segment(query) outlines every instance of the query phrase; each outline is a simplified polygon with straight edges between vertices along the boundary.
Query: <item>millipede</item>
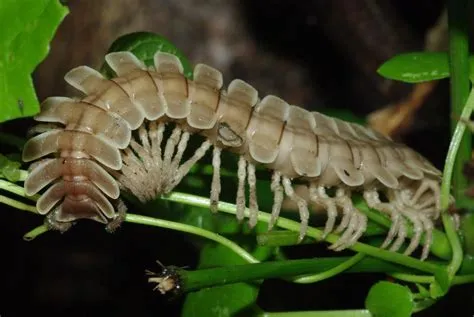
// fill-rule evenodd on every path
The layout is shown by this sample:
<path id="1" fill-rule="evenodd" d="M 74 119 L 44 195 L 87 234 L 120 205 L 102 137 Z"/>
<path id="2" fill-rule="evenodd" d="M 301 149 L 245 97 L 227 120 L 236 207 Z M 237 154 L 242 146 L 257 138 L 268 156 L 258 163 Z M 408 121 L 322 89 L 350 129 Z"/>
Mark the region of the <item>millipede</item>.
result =
<path id="1" fill-rule="evenodd" d="M 114 52 L 106 55 L 105 60 L 116 75 L 110 79 L 88 66 L 77 66 L 65 75 L 65 81 L 83 94 L 78 98 L 50 97 L 41 102 L 40 112 L 33 118 L 40 123 L 31 129 L 31 137 L 24 146 L 23 161 L 32 163 L 24 185 L 27 195 L 41 194 L 37 204 L 38 213 L 46 216 L 46 223 L 51 227 L 65 232 L 78 219 L 91 219 L 105 224 L 109 230 L 114 230 L 124 218 L 126 208 L 120 197 L 121 190 L 128 191 L 144 202 L 171 192 L 208 151 L 212 151 L 213 172 L 210 193 L 210 209 L 216 212 L 221 190 L 220 169 L 222 151 L 228 151 L 237 155 L 236 217 L 242 221 L 247 207 L 249 211 L 249 226 L 257 224 L 258 209 L 256 183 L 256 168 L 259 164 L 271 172 L 271 190 L 274 196 L 269 226 L 271 230 L 279 216 L 283 199 L 289 199 L 297 205 L 301 224 L 299 235 L 301 240 L 307 231 L 311 207 L 315 204 L 324 208 L 327 214 L 322 236 L 339 232 L 340 238 L 328 248 L 338 251 L 348 248 L 360 239 L 367 227 L 367 216 L 354 206 L 351 197 L 353 193 L 360 193 L 368 206 L 391 218 L 391 226 L 381 247 L 395 252 L 401 248 L 407 238 L 407 227 L 411 223 L 414 233 L 403 254 L 410 255 L 423 242 L 421 259 L 428 257 L 434 224 L 440 215 L 440 188 L 441 172 L 419 153 L 367 127 L 303 109 L 273 95 L 260 98 L 256 89 L 244 81 L 234 78 L 224 90 L 223 74 L 209 65 L 198 64 L 194 67 L 192 79 L 185 78 L 180 60 L 172 54 L 157 52 L 154 56 L 154 65 L 149 67 L 130 52 Z M 193 134 L 203 137 L 202 143 L 184 160 L 184 153 Z M 306 199 L 294 191 L 295 181 L 308 187 L 309 194 Z"/>

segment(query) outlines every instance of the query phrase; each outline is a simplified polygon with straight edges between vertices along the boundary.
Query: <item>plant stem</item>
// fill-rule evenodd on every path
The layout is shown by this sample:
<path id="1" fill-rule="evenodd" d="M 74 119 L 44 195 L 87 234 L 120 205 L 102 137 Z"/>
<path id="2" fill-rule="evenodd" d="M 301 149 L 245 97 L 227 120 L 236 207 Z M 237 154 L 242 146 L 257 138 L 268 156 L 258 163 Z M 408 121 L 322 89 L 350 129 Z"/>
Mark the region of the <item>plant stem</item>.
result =
<path id="1" fill-rule="evenodd" d="M 287 246 L 307 244 L 315 243 L 316 241 L 310 237 L 306 237 L 299 243 L 299 233 L 290 231 L 282 230 L 273 230 L 271 231 L 257 234 L 257 241 L 258 245 L 263 246 L 274 247 Z M 369 221 L 366 231 L 364 233 L 365 237 L 382 235 L 387 233 L 386 227 L 377 224 Z M 445 239 L 449 250 L 450 246 L 445 237 Z M 389 222 L 390 224 L 390 220 L 385 218 Z M 320 230 L 322 228 L 317 228 Z"/>
<path id="2" fill-rule="evenodd" d="M 38 236 L 50 230 L 49 229 L 46 225 L 43 224 L 35 228 L 24 235 L 23 238 L 26 241 L 31 241 L 37 237 Z"/>
<path id="3" fill-rule="evenodd" d="M 451 130 L 454 131 L 457 124 L 457 120 L 462 112 L 469 93 L 469 54 L 468 25 L 469 13 L 468 6 L 469 0 L 449 0 L 447 4 L 448 16 L 449 44 L 450 81 L 451 92 L 450 90 L 451 100 L 451 110 L 453 117 L 451 124 Z M 463 175 L 463 169 L 464 165 L 471 157 L 471 151 L 472 147 L 470 134 L 465 134 L 462 139 L 461 143 L 454 166 L 453 188 L 455 198 L 461 197 L 468 184 L 466 179 Z"/>
<path id="4" fill-rule="evenodd" d="M 426 272 L 433 273 L 439 272 L 440 266 L 435 264 L 418 260 L 414 258 L 397 253 L 388 251 L 358 242 L 349 248 L 354 251 L 359 252 L 381 259 L 391 262 L 404 265 L 412 268 Z M 204 208 L 209 208 L 210 204 L 210 200 L 206 198 L 178 192 L 174 192 L 169 195 L 162 197 L 162 199 Z M 276 226 L 285 229 L 299 233 L 300 223 L 281 217 L 276 221 Z M 218 210 L 226 213 L 235 214 L 236 210 L 236 206 L 232 204 L 223 202 L 219 202 L 218 206 Z M 307 236 L 311 237 L 318 240 L 322 240 L 322 231 L 315 228 L 309 227 L 307 231 Z M 268 223 L 270 221 L 271 215 L 260 211 L 258 213 L 258 220 Z M 340 236 L 333 234 L 329 234 L 325 239 L 325 241 L 332 243 L 336 242 Z M 245 211 L 247 217 L 249 215 L 249 211 L 247 207 Z"/>
<path id="5" fill-rule="evenodd" d="M 225 246 L 229 248 L 243 258 L 249 263 L 258 263 L 260 260 L 255 259 L 252 255 L 235 243 L 228 239 L 220 235 L 213 232 L 209 231 L 193 226 L 177 222 L 160 219 L 138 215 L 132 214 L 127 214 L 125 221 L 140 224 L 170 229 L 178 231 L 185 232 L 197 235 L 212 240 Z"/>
<path id="6" fill-rule="evenodd" d="M 474 90 L 471 90 L 461 115 L 461 120 L 458 121 L 451 141 L 446 160 L 441 189 L 441 209 L 445 211 L 449 205 L 449 194 L 451 181 L 454 171 L 454 167 L 458 152 L 462 143 L 462 138 L 465 134 L 466 126 L 465 121 L 468 121 L 474 108 Z M 443 224 L 445 228 L 446 234 L 453 250 L 453 257 L 449 266 L 448 267 L 448 274 L 451 279 L 454 277 L 462 262 L 463 256 L 463 249 L 452 218 L 447 212 L 443 212 L 442 215 Z"/>
<path id="7" fill-rule="evenodd" d="M 358 262 L 362 260 L 366 255 L 359 253 L 349 259 L 334 267 L 326 271 L 321 273 L 308 276 L 300 277 L 292 280 L 296 283 L 306 284 L 318 282 L 322 280 L 327 279 L 345 271 Z"/>
<path id="8" fill-rule="evenodd" d="M 331 271 L 345 263 L 354 262 L 354 257 L 350 258 L 345 257 L 343 258 L 327 258 L 309 259 L 276 261 L 272 261 L 254 264 L 247 264 L 203 269 L 191 271 L 183 270 L 178 270 L 181 280 L 183 281 L 182 290 L 186 292 L 208 287 L 262 279 L 288 277 L 306 274 L 324 274 Z M 348 273 L 371 272 L 407 272 L 406 268 L 368 257 L 361 259 L 357 256 L 358 262 L 346 267 L 344 271 Z"/>
<path id="9" fill-rule="evenodd" d="M 417 275 L 402 273 L 390 273 L 389 275 L 397 279 L 408 282 L 417 283 L 424 283 L 429 284 L 434 282 L 435 278 L 432 276 L 421 275 Z M 455 276 L 452 281 L 452 284 L 455 285 L 465 284 L 474 282 L 474 274 L 466 274 L 468 275 L 463 275 Z"/>
<path id="10" fill-rule="evenodd" d="M 320 311 L 306 311 L 284 312 L 265 312 L 256 316 L 259 317 L 372 317 L 373 315 L 367 310 L 360 309 L 362 310 L 342 310 Z"/>
<path id="11" fill-rule="evenodd" d="M 26 204 L 23 203 L 2 195 L 0 195 L 0 203 L 2 203 L 8 205 L 17 209 L 28 211 L 33 213 L 37 213 L 36 207 Z"/>
<path id="12" fill-rule="evenodd" d="M 23 187 L 16 184 L 8 181 L 6 180 L 0 179 L 0 189 L 2 189 L 12 193 L 19 196 L 35 201 L 39 198 L 39 195 L 29 196 L 27 196 Z"/>
<path id="13" fill-rule="evenodd" d="M 298 243 L 299 237 L 299 233 L 283 230 L 276 230 L 268 232 L 260 233 L 256 235 L 257 244 L 261 246 L 274 247 L 286 246 L 307 244 L 311 244 L 316 242 L 315 240 L 308 237 L 305 237 L 302 241 Z"/>

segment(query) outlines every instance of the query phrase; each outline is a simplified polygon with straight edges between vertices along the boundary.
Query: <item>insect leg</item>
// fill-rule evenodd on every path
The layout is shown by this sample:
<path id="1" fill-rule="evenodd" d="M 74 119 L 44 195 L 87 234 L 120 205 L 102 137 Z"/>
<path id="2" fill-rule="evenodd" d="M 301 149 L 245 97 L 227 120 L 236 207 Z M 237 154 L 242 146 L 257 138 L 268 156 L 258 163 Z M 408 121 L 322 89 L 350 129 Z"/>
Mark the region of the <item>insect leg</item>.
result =
<path id="1" fill-rule="evenodd" d="M 151 148 L 151 146 L 149 140 L 149 136 L 145 127 L 145 124 L 141 124 L 138 130 L 139 139 L 145 151 L 150 152 Z"/>
<path id="2" fill-rule="evenodd" d="M 245 181 L 247 173 L 246 172 L 246 168 L 247 162 L 243 156 L 239 156 L 238 167 L 238 173 L 237 171 L 238 179 L 238 186 L 236 200 L 236 216 L 239 221 L 242 221 L 244 217 L 246 199 L 245 198 Z"/>
<path id="3" fill-rule="evenodd" d="M 284 192 L 283 188 L 281 184 L 281 175 L 278 171 L 274 171 L 272 175 L 271 188 L 272 192 L 274 192 L 274 202 L 272 208 L 272 212 L 270 221 L 268 225 L 268 230 L 271 230 L 278 219 L 282 204 L 284 197 Z"/>
<path id="4" fill-rule="evenodd" d="M 185 131 L 184 131 L 181 136 L 180 140 L 178 144 L 176 153 L 171 163 L 170 172 L 171 170 L 174 174 L 175 173 L 180 163 L 185 150 L 186 150 L 188 141 L 190 136 L 189 132 Z"/>
<path id="5" fill-rule="evenodd" d="M 440 206 L 440 189 L 439 182 L 435 180 L 427 179 L 423 179 L 420 185 L 411 199 L 409 203 L 409 205 L 414 207 L 415 208 L 419 209 L 421 206 L 425 206 L 426 202 L 422 202 L 424 203 L 418 207 L 417 203 L 420 199 L 424 193 L 431 189 L 436 209 L 437 215 L 436 213 L 435 218 L 439 218 Z"/>
<path id="6" fill-rule="evenodd" d="M 165 129 L 165 125 L 162 121 L 157 125 L 155 121 L 152 121 L 149 126 L 149 135 L 151 142 L 151 153 L 155 160 L 159 160 L 161 167 L 162 156 L 161 145 L 163 138 L 163 134 Z"/>
<path id="7" fill-rule="evenodd" d="M 325 207 L 327 211 L 328 218 L 326 222 L 322 237 L 324 239 L 327 235 L 333 231 L 335 223 L 338 213 L 337 209 L 336 204 L 333 198 L 332 198 L 327 195 L 326 190 L 324 186 L 317 186 L 314 184 L 310 184 L 309 190 L 309 194 L 310 200 L 316 203 Z"/>
<path id="8" fill-rule="evenodd" d="M 71 228 L 74 223 L 72 222 L 60 222 L 55 219 L 57 208 L 62 208 L 60 204 L 56 209 L 49 213 L 45 218 L 44 223 L 49 229 L 56 230 L 60 231 L 61 233 L 65 232 Z"/>
<path id="9" fill-rule="evenodd" d="M 252 229 L 257 223 L 258 211 L 258 205 L 256 189 L 256 182 L 255 167 L 252 163 L 248 163 L 247 168 L 248 177 L 249 193 L 249 225 Z"/>
<path id="10" fill-rule="evenodd" d="M 204 156 L 207 151 L 212 145 L 211 141 L 205 140 L 201 145 L 194 153 L 193 156 L 186 161 L 180 166 L 178 167 L 173 176 L 173 180 L 170 186 L 171 189 L 175 187 L 189 171 L 192 167 L 195 164 Z"/>
<path id="11" fill-rule="evenodd" d="M 344 223 L 344 218 L 341 223 L 336 230 L 340 232 L 345 230 L 341 237 L 339 238 L 337 242 L 330 246 L 329 248 L 338 251 L 342 250 L 350 246 L 358 240 L 366 230 L 367 222 L 366 216 L 361 213 L 353 206 L 351 199 L 348 193 L 343 188 L 339 188 L 336 192 L 336 199 L 337 205 L 342 208 L 344 213 L 344 217 L 349 218 L 345 227 L 340 225 Z"/>
<path id="12" fill-rule="evenodd" d="M 214 147 L 213 150 L 212 164 L 213 168 L 213 174 L 211 187 L 210 198 L 211 201 L 210 206 L 211 212 L 217 212 L 217 210 L 219 199 L 220 191 L 221 193 L 220 173 L 221 157 L 220 159 L 221 152 L 221 148 L 217 147 Z"/>
<path id="13" fill-rule="evenodd" d="M 117 211 L 114 217 L 106 226 L 106 231 L 110 233 L 111 233 L 118 229 L 124 220 L 125 220 L 127 208 L 121 199 L 118 199 L 117 203 L 116 204 L 116 211 Z"/>
<path id="14" fill-rule="evenodd" d="M 410 242 L 410 243 L 404 253 L 406 255 L 410 255 L 416 248 L 419 245 L 423 231 L 423 225 L 421 221 L 419 216 L 415 210 L 411 208 L 401 208 L 401 210 L 402 214 L 408 218 L 412 223 L 413 227 L 413 236 Z M 398 250 L 394 250 L 392 251 L 396 251 Z"/>
<path id="15" fill-rule="evenodd" d="M 382 243 L 381 248 L 386 248 L 393 240 L 396 235 L 397 239 L 394 243 L 394 246 L 401 246 L 406 236 L 405 222 L 400 212 L 396 209 L 394 205 L 389 203 L 381 203 L 378 192 L 374 189 L 371 190 L 365 190 L 363 194 L 364 199 L 370 208 L 376 209 L 384 213 L 389 215 L 391 218 L 392 224 L 386 237 L 385 241 Z"/>
<path id="16" fill-rule="evenodd" d="M 299 242 L 303 239 L 306 233 L 308 225 L 309 216 L 309 212 L 307 202 L 301 197 L 295 193 L 292 187 L 291 180 L 287 177 L 283 177 L 282 181 L 284 189 L 286 195 L 297 204 L 299 211 L 301 222 L 299 237 Z"/>
<path id="17" fill-rule="evenodd" d="M 430 249 L 433 239 L 433 233 L 434 225 L 432 221 L 423 214 L 420 214 L 420 219 L 423 225 L 425 234 L 424 236 L 424 240 L 422 254 L 420 259 L 423 260 L 427 258 L 429 254 Z"/>
<path id="18" fill-rule="evenodd" d="M 175 150 L 176 145 L 178 142 L 180 138 L 181 132 L 181 130 L 178 126 L 174 128 L 172 133 L 166 144 L 163 159 L 162 172 L 163 176 L 161 177 L 168 176 L 172 176 L 174 172 L 170 171 L 170 167 L 172 158 Z"/>

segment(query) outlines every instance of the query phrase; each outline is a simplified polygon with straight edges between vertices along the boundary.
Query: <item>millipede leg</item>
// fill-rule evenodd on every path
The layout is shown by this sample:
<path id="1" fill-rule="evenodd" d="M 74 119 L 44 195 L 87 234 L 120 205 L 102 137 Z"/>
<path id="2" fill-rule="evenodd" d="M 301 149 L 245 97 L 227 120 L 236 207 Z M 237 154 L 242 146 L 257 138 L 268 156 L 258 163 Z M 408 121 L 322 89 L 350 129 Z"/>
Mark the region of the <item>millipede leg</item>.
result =
<path id="1" fill-rule="evenodd" d="M 162 156 L 161 145 L 163 138 L 163 134 L 165 129 L 165 125 L 162 121 L 157 125 L 155 121 L 150 122 L 149 131 L 149 135 L 151 142 L 151 154 L 155 161 L 159 160 L 160 164 L 159 165 L 161 169 Z"/>
<path id="2" fill-rule="evenodd" d="M 432 212 L 434 208 L 429 208 L 426 213 L 424 210 L 415 209 L 405 205 L 405 199 L 404 201 L 403 196 L 400 192 L 398 195 L 395 195 L 400 210 L 402 210 L 404 215 L 413 223 L 413 228 L 414 236 L 413 236 L 410 244 L 407 248 L 404 253 L 405 255 L 409 255 L 420 245 L 421 237 L 423 233 L 425 234 L 424 239 L 423 248 L 421 258 L 422 261 L 428 256 L 432 241 L 432 233 L 434 225 L 432 221 L 429 217 L 433 214 Z"/>
<path id="3" fill-rule="evenodd" d="M 403 210 L 401 210 L 402 214 L 412 222 L 413 228 L 413 236 L 411 239 L 410 243 L 404 253 L 406 255 L 410 255 L 416 248 L 420 243 L 422 232 L 423 234 L 423 225 L 420 219 L 415 210 L 414 210 L 410 208 L 403 208 Z"/>
<path id="4" fill-rule="evenodd" d="M 185 150 L 186 150 L 188 142 L 190 136 L 189 132 L 185 131 L 182 134 L 177 147 L 176 153 L 172 160 L 170 167 L 170 171 L 174 173 L 176 172 L 180 163 Z"/>
<path id="5" fill-rule="evenodd" d="M 300 216 L 301 222 L 299 237 L 299 241 L 302 241 L 306 233 L 308 226 L 309 216 L 309 212 L 307 202 L 302 198 L 295 193 L 292 187 L 291 180 L 287 177 L 284 176 L 282 181 L 284 189 L 286 195 L 297 204 Z"/>
<path id="6" fill-rule="evenodd" d="M 350 220 L 349 225 L 337 242 L 330 246 L 329 249 L 333 249 L 335 251 L 341 251 L 352 246 L 353 244 L 357 242 L 359 238 L 363 235 L 367 227 L 367 217 L 359 212 L 360 211 L 356 210 L 352 214 Z"/>
<path id="7" fill-rule="evenodd" d="M 341 230 L 341 225 L 335 230 L 340 232 L 340 231 L 345 230 L 341 237 L 340 237 L 336 243 L 332 244 L 329 248 L 338 251 L 342 250 L 349 247 L 359 239 L 361 235 L 365 232 L 367 220 L 365 215 L 361 214 L 353 205 L 350 197 L 343 188 L 337 190 L 336 195 L 337 199 L 337 203 L 343 210 L 344 214 L 344 218 L 348 218 L 347 225 L 343 225 Z M 343 218 L 342 224 L 345 222 Z"/>
<path id="8" fill-rule="evenodd" d="M 282 204 L 284 197 L 284 193 L 283 188 L 281 184 L 281 175 L 278 171 L 274 171 L 272 175 L 271 187 L 271 191 L 274 193 L 274 201 L 272 207 L 271 219 L 270 220 L 268 226 L 268 230 L 271 230 L 278 219 Z"/>
<path id="9" fill-rule="evenodd" d="M 150 154 L 153 160 L 155 168 L 150 171 L 149 177 L 156 179 L 154 191 L 154 196 L 158 195 L 162 192 L 163 188 L 162 166 L 163 160 L 162 155 L 161 144 L 163 140 L 163 135 L 165 128 L 165 123 L 161 122 L 157 124 L 154 120 L 149 125 L 149 129 L 148 133 L 151 143 Z"/>
<path id="10" fill-rule="evenodd" d="M 433 238 L 433 232 L 434 226 L 432 221 L 423 215 L 419 216 L 423 224 L 425 234 L 424 239 L 425 240 L 423 245 L 422 254 L 420 258 L 421 260 L 425 260 L 428 257 Z"/>
<path id="11" fill-rule="evenodd" d="M 236 217 L 238 221 L 243 221 L 245 214 L 246 201 L 245 196 L 245 181 L 247 173 L 246 172 L 246 168 L 247 162 L 243 156 L 239 156 L 238 169 L 237 173 L 238 179 L 238 185 L 236 199 Z"/>
<path id="12" fill-rule="evenodd" d="M 207 151 L 212 145 L 211 141 L 205 140 L 201 145 L 194 153 L 193 156 L 186 161 L 180 166 L 177 169 L 173 177 L 173 181 L 169 183 L 169 188 L 165 192 L 171 191 L 182 179 L 187 174 L 194 164 L 195 164 L 204 156 Z"/>
<path id="13" fill-rule="evenodd" d="M 55 219 L 57 209 L 55 209 L 46 216 L 44 220 L 44 224 L 48 229 L 60 231 L 62 233 L 63 233 L 70 229 L 74 224 L 73 222 L 60 222 Z"/>
<path id="14" fill-rule="evenodd" d="M 359 225 L 357 229 L 358 230 L 355 230 L 354 234 L 348 242 L 347 245 L 350 246 L 351 246 L 358 241 L 359 238 L 363 235 L 367 228 L 367 224 L 368 220 L 367 216 L 366 216 L 358 211 L 357 211 L 356 215 L 357 214 L 359 218 L 358 223 L 359 221 Z"/>
<path id="15" fill-rule="evenodd" d="M 314 184 L 310 184 L 309 190 L 309 194 L 310 200 L 316 203 L 325 207 L 328 216 L 322 236 L 323 240 L 327 235 L 333 231 L 336 220 L 338 213 L 336 204 L 333 198 L 329 197 L 326 192 L 325 186 L 317 186 Z"/>
<path id="16" fill-rule="evenodd" d="M 406 235 L 406 231 L 404 227 L 404 220 L 403 220 L 400 212 L 393 205 L 386 203 L 382 203 L 376 190 L 366 190 L 363 194 L 364 199 L 370 208 L 376 209 L 390 216 L 392 223 L 386 238 L 382 244 L 381 248 L 386 248 L 392 242 L 396 235 L 398 237 L 393 245 L 401 245 L 403 242 Z"/>
<path id="17" fill-rule="evenodd" d="M 399 250 L 403 243 L 404 243 L 407 236 L 407 225 L 405 219 L 401 216 L 399 219 L 399 227 L 396 238 L 389 250 L 395 252 Z"/>
<path id="18" fill-rule="evenodd" d="M 147 171 L 144 164 L 129 147 L 124 150 L 122 155 L 123 165 L 120 173 L 117 171 L 111 171 L 111 173 L 119 182 L 121 187 L 124 187 L 137 197 L 140 201 L 144 202 L 149 195 L 152 186 L 143 186 L 143 182 L 147 180 Z M 139 146 L 137 144 L 137 149 Z"/>
<path id="19" fill-rule="evenodd" d="M 145 129 L 145 124 L 141 124 L 138 130 L 139 139 L 145 151 L 150 152 L 151 148 L 149 140 L 149 136 L 148 135 L 146 127 Z"/>
<path id="20" fill-rule="evenodd" d="M 255 167 L 252 163 L 248 163 L 247 168 L 248 177 L 249 191 L 249 224 L 252 228 L 257 224 L 258 218 L 258 205 L 256 189 L 256 182 Z"/>
<path id="21" fill-rule="evenodd" d="M 336 192 L 336 201 L 337 205 L 341 206 L 343 211 L 343 217 L 339 225 L 334 232 L 339 233 L 345 230 L 348 226 L 351 220 L 352 221 L 353 221 L 353 217 L 354 207 L 352 206 L 352 202 L 350 201 L 350 197 L 347 196 L 344 189 L 340 188 L 338 188 Z"/>
<path id="22" fill-rule="evenodd" d="M 134 157 L 134 161 L 133 159 L 134 164 L 139 165 L 143 165 L 146 171 L 152 171 L 154 168 L 155 163 L 149 152 L 146 151 L 144 147 L 132 139 L 130 143 L 129 147 L 131 147 L 136 154 L 130 154 L 129 152 L 129 156 Z"/>
<path id="23" fill-rule="evenodd" d="M 116 203 L 116 214 L 114 218 L 110 220 L 110 221 L 106 226 L 106 231 L 110 233 L 111 233 L 117 230 L 123 222 L 125 220 L 127 208 L 121 199 L 117 199 L 119 200 Z"/>
<path id="24" fill-rule="evenodd" d="M 171 176 L 173 172 L 171 171 L 170 170 L 171 161 L 175 150 L 176 145 L 178 142 L 180 138 L 181 133 L 181 129 L 179 127 L 175 127 L 170 137 L 167 142 L 165 147 L 165 151 L 163 157 L 162 174 L 167 176 Z"/>
<path id="25" fill-rule="evenodd" d="M 210 208 L 211 212 L 217 212 L 218 205 L 220 192 L 221 192 L 220 173 L 221 158 L 220 157 L 221 153 L 221 149 L 218 147 L 214 147 L 213 152 L 212 164 L 213 168 L 213 174 L 211 187 L 210 198 Z"/>
<path id="26" fill-rule="evenodd" d="M 434 180 L 424 179 L 411 199 L 408 203 L 409 205 L 415 207 L 413 208 L 420 209 L 426 207 L 425 204 L 417 204 L 418 201 L 426 191 L 431 189 L 433 193 L 433 197 L 436 208 L 436 213 L 435 218 L 439 218 L 440 208 L 440 189 L 439 184 L 438 182 Z"/>

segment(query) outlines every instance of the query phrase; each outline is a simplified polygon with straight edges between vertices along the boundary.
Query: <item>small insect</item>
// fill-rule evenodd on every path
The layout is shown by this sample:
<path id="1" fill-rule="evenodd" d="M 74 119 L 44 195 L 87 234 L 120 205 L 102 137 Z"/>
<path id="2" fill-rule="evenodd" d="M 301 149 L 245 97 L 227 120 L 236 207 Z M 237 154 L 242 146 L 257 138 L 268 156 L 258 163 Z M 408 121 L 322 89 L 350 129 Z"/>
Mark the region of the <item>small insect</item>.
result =
<path id="1" fill-rule="evenodd" d="M 22 99 L 18 99 L 18 108 L 20 111 L 21 115 L 25 114 L 24 113 L 24 103 Z"/>
<path id="2" fill-rule="evenodd" d="M 340 233 L 340 238 L 329 247 L 337 251 L 351 246 L 364 234 L 368 218 L 354 206 L 351 199 L 352 193 L 360 192 L 368 205 L 388 216 L 393 223 L 382 246 L 396 252 L 401 248 L 407 236 L 408 222 L 413 226 L 414 235 L 403 253 L 410 255 L 424 238 L 422 260 L 428 256 L 434 223 L 440 214 L 440 188 L 441 172 L 422 156 L 410 148 L 361 125 L 347 122 L 289 104 L 281 98 L 271 95 L 260 98 L 256 89 L 242 80 L 234 79 L 224 90 L 222 73 L 206 64 L 195 65 L 192 81 L 184 76 L 182 64 L 176 56 L 161 52 L 154 54 L 154 67 L 148 67 L 130 52 L 117 52 L 106 55 L 105 60 L 117 76 L 108 80 L 95 70 L 86 66 L 77 67 L 66 73 L 65 80 L 84 94 L 81 98 L 49 97 L 42 103 L 40 113 L 34 118 L 42 123 L 33 129 L 34 136 L 26 143 L 23 153 L 24 162 L 35 161 L 25 182 L 25 191 L 29 196 L 43 191 L 37 205 L 39 213 L 47 215 L 49 225 L 64 231 L 77 219 L 87 218 L 104 223 L 113 230 L 123 218 L 125 208 L 119 198 L 121 190 L 130 192 L 142 201 L 154 199 L 173 190 L 200 159 L 211 149 L 213 173 L 210 191 L 210 209 L 216 212 L 221 191 L 220 170 L 222 150 L 238 155 L 237 174 L 236 213 L 238 220 L 243 220 L 246 203 L 245 187 L 248 187 L 249 224 L 253 227 L 257 224 L 258 208 L 255 168 L 259 164 L 272 171 L 271 184 L 274 200 L 269 230 L 273 227 L 279 215 L 285 196 L 297 205 L 301 221 L 300 240 L 305 236 L 310 215 L 310 203 L 326 208 L 328 217 L 323 232 L 324 236 L 332 232 Z M 197 135 L 205 138 L 193 153 L 186 153 L 189 139 Z M 295 193 L 294 181 L 308 186 L 309 196 L 306 200 Z M 335 195 L 330 194 L 329 188 L 335 189 Z"/>
<path id="3" fill-rule="evenodd" d="M 165 267 L 159 260 L 156 261 L 161 268 L 162 269 L 160 273 L 155 273 L 146 269 L 145 274 L 149 276 L 148 281 L 150 283 L 156 283 L 156 285 L 153 289 L 154 291 L 158 290 L 163 295 L 171 292 L 175 296 L 180 295 L 182 287 L 181 283 L 181 279 L 179 273 L 179 268 L 174 266 L 169 266 Z"/>

